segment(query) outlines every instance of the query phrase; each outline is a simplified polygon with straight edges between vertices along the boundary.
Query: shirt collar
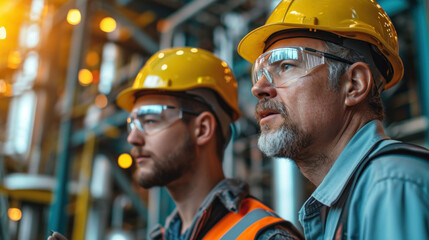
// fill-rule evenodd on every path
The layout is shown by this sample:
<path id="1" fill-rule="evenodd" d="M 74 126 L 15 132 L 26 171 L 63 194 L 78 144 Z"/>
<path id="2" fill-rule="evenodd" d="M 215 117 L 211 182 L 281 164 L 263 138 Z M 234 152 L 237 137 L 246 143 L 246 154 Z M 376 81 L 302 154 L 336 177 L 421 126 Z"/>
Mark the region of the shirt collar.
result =
<path id="1" fill-rule="evenodd" d="M 208 195 L 203 202 L 194 218 L 193 225 L 200 218 L 204 211 L 204 210 L 208 209 L 213 202 L 217 197 L 227 210 L 237 213 L 240 207 L 239 205 L 243 199 L 249 196 L 249 187 L 247 183 L 238 179 L 224 179 L 215 186 Z M 168 231 L 171 227 L 177 221 L 181 221 L 177 208 L 169 216 L 166 221 L 165 227 Z"/>
<path id="2" fill-rule="evenodd" d="M 322 182 L 313 193 L 312 197 L 326 206 L 331 207 L 339 198 L 347 183 L 360 161 L 362 161 L 362 157 L 369 151 L 375 143 L 382 139 L 388 139 L 384 132 L 381 121 L 373 120 L 361 128 L 352 138 L 337 159 Z"/>
<path id="3" fill-rule="evenodd" d="M 215 198 L 219 198 L 220 201 L 229 211 L 238 212 L 241 201 L 249 195 L 249 189 L 248 184 L 238 179 L 224 179 L 214 187 L 207 197 L 206 197 L 201 206 L 200 209 L 201 210 L 208 208 L 209 205 L 211 205 Z"/>

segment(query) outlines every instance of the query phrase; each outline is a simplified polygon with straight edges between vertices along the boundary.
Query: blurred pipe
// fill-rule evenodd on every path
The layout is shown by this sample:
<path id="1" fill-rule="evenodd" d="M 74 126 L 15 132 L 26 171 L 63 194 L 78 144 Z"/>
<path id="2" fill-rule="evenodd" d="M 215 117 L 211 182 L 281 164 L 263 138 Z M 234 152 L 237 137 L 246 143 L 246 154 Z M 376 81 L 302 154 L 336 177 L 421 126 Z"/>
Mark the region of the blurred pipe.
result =
<path id="1" fill-rule="evenodd" d="M 126 194 L 122 194 L 117 196 L 114 200 L 112 207 L 112 224 L 111 222 L 112 229 L 108 235 L 107 234 L 106 240 L 126 240 L 137 239 L 130 232 L 129 230 L 125 230 L 123 226 L 125 208 L 131 203 L 129 198 Z"/>
<path id="2" fill-rule="evenodd" d="M 302 203 L 304 202 L 303 181 L 302 177 L 297 166 L 292 160 L 284 158 L 275 158 L 277 159 L 272 159 L 274 167 L 273 166 L 274 198 L 274 209 L 278 215 L 285 219 L 292 222 L 295 226 L 299 227 L 300 225 L 298 219 L 298 212 Z"/>
<path id="3" fill-rule="evenodd" d="M 67 17 L 68 11 L 73 8 L 75 7 L 75 1 L 71 0 L 69 0 L 62 5 L 55 11 L 52 24 L 56 25 L 59 24 L 63 23 L 63 22 Z"/>
<path id="4" fill-rule="evenodd" d="M 390 17 L 399 13 L 409 8 L 410 4 L 408 0 L 381 0 L 377 1 L 380 5 Z"/>
<path id="5" fill-rule="evenodd" d="M 9 233 L 8 230 L 9 230 L 8 225 L 8 217 L 7 213 L 8 205 L 7 195 L 3 194 L 0 194 L 0 239 L 10 239 Z M 3 155 L 0 154 L 0 185 L 1 187 L 4 183 L 5 172 L 4 169 L 4 159 Z"/>
<path id="6" fill-rule="evenodd" d="M 256 6 L 254 7 L 249 11 L 242 14 L 242 18 L 245 19 L 243 20 L 249 24 L 251 22 L 267 13 L 269 15 L 273 9 L 271 9 L 271 5 L 269 4 L 267 4 L 266 0 L 256 0 Z M 273 1 L 278 2 L 280 2 L 281 1 L 275 0 Z M 277 4 L 272 4 L 275 5 Z"/>
<path id="7" fill-rule="evenodd" d="M 112 190 L 111 171 L 111 167 L 109 163 L 109 160 L 106 155 L 102 154 L 97 154 L 94 159 L 94 165 L 93 163 L 91 182 L 90 190 L 91 194 L 92 202 L 89 212 L 87 222 L 87 227 L 84 239 L 97 240 L 104 240 L 106 235 L 110 210 L 111 207 L 110 198 Z"/>
<path id="8" fill-rule="evenodd" d="M 412 14 L 414 18 L 415 28 L 414 32 L 415 34 L 414 41 L 415 39 L 415 53 L 417 57 L 416 61 L 418 73 L 419 85 L 421 100 L 422 107 L 423 113 L 428 120 L 429 118 L 429 55 L 429 31 L 428 12 L 426 12 L 429 6 L 427 0 L 416 0 L 416 2 L 412 9 Z M 426 146 L 429 146 L 429 128 L 427 128 L 426 134 Z"/>
<path id="9" fill-rule="evenodd" d="M 120 229 L 123 227 L 124 213 L 126 207 L 131 203 L 129 198 L 124 194 L 121 194 L 116 197 L 113 203 L 112 210 L 112 222 L 111 224 L 113 229 Z"/>
<path id="10" fill-rule="evenodd" d="M 66 207 L 69 197 L 68 184 L 70 159 L 69 147 L 72 123 L 71 120 L 71 113 L 74 100 L 75 90 L 77 83 L 79 69 L 82 58 L 82 53 L 84 50 L 84 41 L 88 39 L 84 37 L 89 33 L 86 30 L 88 16 L 87 12 L 88 4 L 88 0 L 76 0 L 76 8 L 80 10 L 82 17 L 81 23 L 75 26 L 72 35 L 69 59 L 68 64 L 68 69 L 66 77 L 65 95 L 59 135 L 58 152 L 58 158 L 56 166 L 56 172 L 57 184 L 48 222 L 48 230 L 54 230 L 65 234 L 68 217 L 66 213 Z"/>
<path id="11" fill-rule="evenodd" d="M 175 208 L 175 204 L 165 187 L 153 187 L 149 189 L 149 194 L 148 211 L 149 213 L 147 221 L 147 225 L 146 229 L 147 237 L 148 238 L 151 231 L 156 225 L 160 224 L 164 224 L 167 218 Z"/>
<path id="12" fill-rule="evenodd" d="M 40 209 L 36 206 L 26 204 L 22 206 L 22 218 L 20 221 L 19 225 L 19 229 L 18 240 L 26 240 L 34 238 L 35 233 L 37 233 L 41 223 L 39 220 L 41 219 L 40 214 Z"/>
<path id="13" fill-rule="evenodd" d="M 154 228 L 155 226 L 161 222 L 160 210 L 161 206 L 160 207 L 161 197 L 161 188 L 159 187 L 153 187 L 149 189 L 148 214 L 147 225 L 147 233 L 149 234 L 150 230 Z"/>
<path id="14" fill-rule="evenodd" d="M 172 41 L 175 28 L 201 11 L 217 1 L 218 0 L 195 0 L 186 5 L 168 17 L 165 21 L 161 30 L 160 43 L 160 49 L 168 48 L 172 46 Z"/>
<path id="15" fill-rule="evenodd" d="M 95 144 L 95 136 L 91 133 L 87 133 L 87 141 L 84 146 L 81 162 L 80 176 L 79 187 L 79 191 L 76 203 L 75 216 L 74 223 L 73 240 L 77 240 L 84 239 L 87 220 L 88 214 L 90 195 L 90 183 L 92 168 Z"/>
<path id="16" fill-rule="evenodd" d="M 93 126 L 94 127 L 74 131 L 71 136 L 71 141 L 70 143 L 72 147 L 75 147 L 80 145 L 84 143 L 86 139 L 85 138 L 86 132 L 89 131 L 93 132 L 96 137 L 103 135 L 107 130 L 113 126 L 119 127 L 125 124 L 126 120 L 129 115 L 129 113 L 125 111 L 118 111 L 110 116 L 105 118 L 101 120 L 98 124 Z"/>
<path id="17" fill-rule="evenodd" d="M 110 13 L 120 24 L 130 28 L 132 30 L 131 33 L 134 38 L 139 45 L 144 49 L 153 54 L 158 51 L 159 47 L 157 43 L 150 37 L 145 33 L 135 24 L 132 21 L 112 7 L 108 4 L 103 2 L 97 2 L 96 6 Z"/>
<path id="18" fill-rule="evenodd" d="M 128 179 L 117 165 L 115 161 L 109 161 L 110 165 L 111 163 L 111 168 L 113 176 L 116 182 L 119 186 L 123 192 L 125 192 L 130 199 L 134 207 L 137 211 L 137 212 L 143 219 L 147 219 L 148 215 L 146 207 L 145 207 L 140 198 L 133 190 L 131 186 L 133 186 L 132 185 Z"/>
<path id="19" fill-rule="evenodd" d="M 46 114 L 46 108 L 48 105 L 48 99 L 45 90 L 36 90 L 35 93 L 36 94 L 35 98 L 37 99 L 37 103 L 35 107 L 34 126 L 32 130 L 33 131 L 32 138 L 32 145 L 29 151 L 31 153 L 28 166 L 28 174 L 39 174 L 40 170 L 41 154 L 41 147 L 43 139 L 42 140 L 43 135 L 43 131 Z"/>

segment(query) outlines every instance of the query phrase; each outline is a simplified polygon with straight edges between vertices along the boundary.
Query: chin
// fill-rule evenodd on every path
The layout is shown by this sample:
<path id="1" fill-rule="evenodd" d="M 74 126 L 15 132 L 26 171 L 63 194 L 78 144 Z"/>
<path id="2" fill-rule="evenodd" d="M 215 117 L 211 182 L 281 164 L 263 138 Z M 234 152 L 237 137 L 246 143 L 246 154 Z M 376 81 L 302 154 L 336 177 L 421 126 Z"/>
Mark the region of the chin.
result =
<path id="1" fill-rule="evenodd" d="M 154 187 L 162 187 L 166 186 L 170 183 L 176 179 L 176 177 L 172 174 L 166 176 L 166 175 L 156 171 L 153 171 L 153 169 L 143 168 L 139 168 L 136 173 L 135 178 L 139 186 L 143 188 L 148 189 Z"/>
<path id="2" fill-rule="evenodd" d="M 266 134 L 271 133 L 278 130 L 279 128 L 280 127 L 276 127 L 271 124 L 262 124 L 264 125 L 260 125 L 260 127 L 261 133 L 265 133 Z"/>

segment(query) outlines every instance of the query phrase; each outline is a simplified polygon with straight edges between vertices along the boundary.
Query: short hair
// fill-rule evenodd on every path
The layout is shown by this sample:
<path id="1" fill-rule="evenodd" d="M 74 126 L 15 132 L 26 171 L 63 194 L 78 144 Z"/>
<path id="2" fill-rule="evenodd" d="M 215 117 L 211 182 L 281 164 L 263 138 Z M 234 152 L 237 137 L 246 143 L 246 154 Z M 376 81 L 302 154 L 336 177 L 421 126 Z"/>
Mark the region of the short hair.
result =
<path id="1" fill-rule="evenodd" d="M 381 98 L 381 94 L 379 90 L 376 83 L 380 81 L 384 81 L 383 77 L 376 67 L 369 64 L 361 54 L 354 50 L 343 47 L 337 44 L 325 41 L 326 45 L 326 52 L 337 56 L 343 58 L 352 62 L 362 62 L 366 63 L 369 67 L 371 71 L 374 83 L 370 92 L 368 96 L 367 95 L 367 100 L 371 110 L 375 114 L 375 118 L 382 121 L 384 118 L 384 110 Z M 327 63 L 329 71 L 329 81 L 331 88 L 335 91 L 339 89 L 340 85 L 341 76 L 347 71 L 350 66 L 349 64 L 338 61 L 333 60 L 326 58 Z"/>
<path id="2" fill-rule="evenodd" d="M 209 112 L 214 115 L 217 125 L 215 131 L 216 151 L 219 157 L 223 160 L 223 154 L 227 145 L 227 141 L 224 136 L 218 118 L 209 105 L 206 103 L 197 99 L 190 97 L 190 95 L 186 93 L 179 93 L 174 95 L 177 100 L 180 107 L 196 112 L 196 113 Z M 189 123 L 192 117 L 196 117 L 185 113 L 182 119 L 185 123 Z"/>

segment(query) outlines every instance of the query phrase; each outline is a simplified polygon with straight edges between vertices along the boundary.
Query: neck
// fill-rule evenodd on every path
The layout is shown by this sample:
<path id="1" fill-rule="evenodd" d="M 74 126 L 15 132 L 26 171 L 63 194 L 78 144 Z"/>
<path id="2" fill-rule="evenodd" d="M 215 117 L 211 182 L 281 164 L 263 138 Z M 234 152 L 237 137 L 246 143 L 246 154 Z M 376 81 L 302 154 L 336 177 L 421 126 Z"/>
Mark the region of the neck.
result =
<path id="1" fill-rule="evenodd" d="M 199 208 L 204 200 L 213 188 L 221 181 L 225 178 L 224 176 L 220 159 L 209 160 L 208 158 L 200 157 L 202 161 L 198 163 L 200 165 L 195 168 L 197 170 L 188 172 L 186 175 L 168 185 L 167 189 L 175 203 L 182 222 L 182 226 L 181 233 L 183 233 L 190 227 Z"/>
<path id="2" fill-rule="evenodd" d="M 295 161 L 300 170 L 306 178 L 310 180 L 314 185 L 318 186 L 320 185 L 339 156 L 351 139 L 369 120 L 364 116 L 354 113 L 347 114 L 346 120 L 343 125 L 336 134 L 330 141 L 319 141 L 319 144 L 315 143 L 307 149 L 311 149 L 311 152 L 309 151 L 303 154 Z"/>

